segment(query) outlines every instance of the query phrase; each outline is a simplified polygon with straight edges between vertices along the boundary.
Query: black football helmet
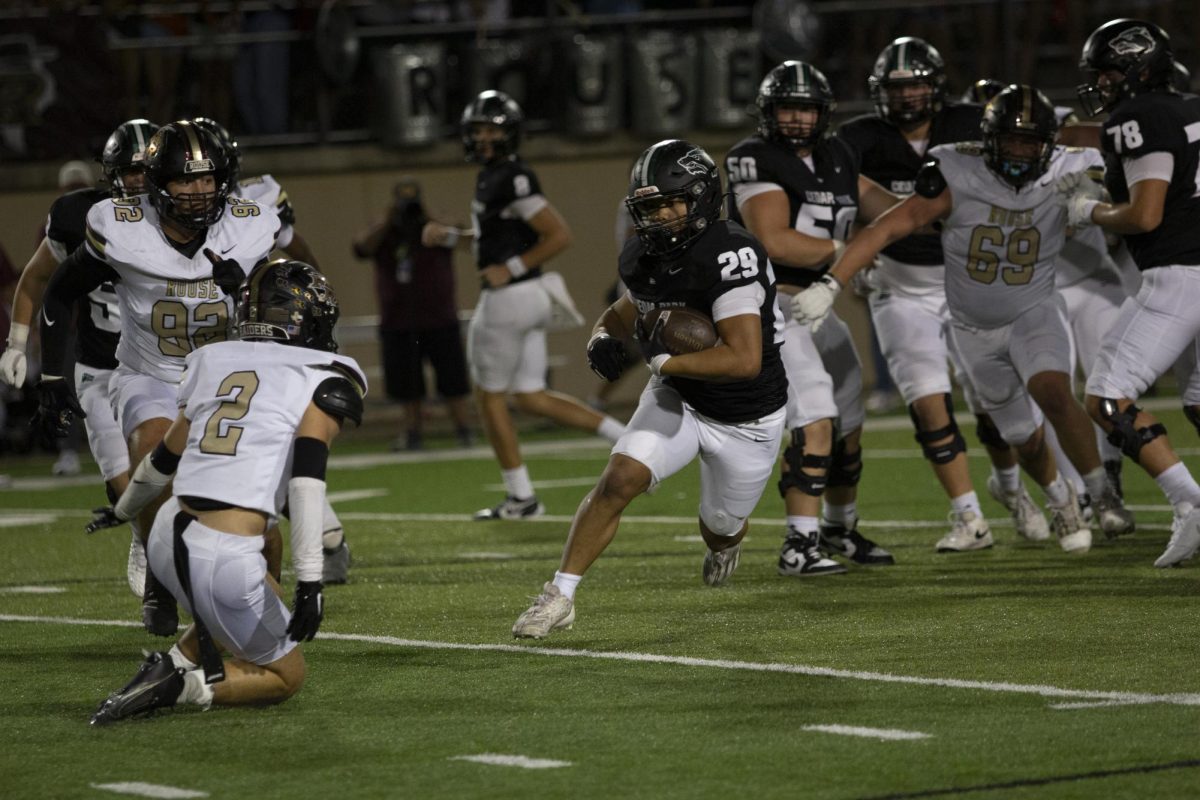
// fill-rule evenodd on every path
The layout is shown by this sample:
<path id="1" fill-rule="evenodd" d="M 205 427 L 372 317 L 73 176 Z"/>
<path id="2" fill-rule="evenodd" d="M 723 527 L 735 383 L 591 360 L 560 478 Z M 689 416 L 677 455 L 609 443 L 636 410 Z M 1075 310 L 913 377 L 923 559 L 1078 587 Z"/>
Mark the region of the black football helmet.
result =
<path id="1" fill-rule="evenodd" d="M 686 141 L 676 139 L 660 141 L 643 152 L 633 167 L 625 204 L 631 216 L 638 236 L 649 254 L 657 256 L 675 256 L 683 252 L 719 218 L 723 199 L 722 186 L 719 171 L 715 163 L 703 149 Z M 685 217 L 661 221 L 655 213 L 665 205 L 680 200 L 686 203 L 687 211 Z"/>
<path id="2" fill-rule="evenodd" d="M 822 72 L 810 64 L 800 61 L 788 60 L 772 69 L 761 82 L 756 100 L 759 117 L 759 132 L 764 139 L 774 141 L 793 149 L 811 148 L 822 138 L 830 125 L 832 112 L 836 109 L 836 102 L 828 81 Z M 818 110 L 817 122 L 806 133 L 802 130 L 790 134 L 782 130 L 776 118 L 776 111 L 779 106 L 814 107 Z"/>
<path id="3" fill-rule="evenodd" d="M 338 352 L 334 329 L 340 314 L 337 298 L 325 275 L 306 263 L 287 259 L 278 259 L 257 265 L 242 283 L 235 311 L 235 322 L 240 340 L 266 340 L 328 352 Z"/>
<path id="4" fill-rule="evenodd" d="M 163 126 L 155 133 L 146 149 L 145 164 L 146 187 L 152 204 L 162 218 L 170 221 L 187 230 L 200 231 L 216 223 L 223 213 L 231 187 L 230 172 L 225 151 L 213 134 L 189 121 L 178 121 Z M 215 182 L 214 192 L 172 194 L 168 188 L 170 182 L 211 174 Z"/>
<path id="5" fill-rule="evenodd" d="M 877 58 L 867 84 L 878 116 L 895 124 L 906 124 L 920 122 L 930 118 L 943 107 L 945 88 L 945 64 L 937 49 L 923 40 L 915 37 L 901 37 L 888 44 Z M 928 99 L 903 99 L 892 94 L 901 87 L 914 84 L 929 85 L 930 93 Z"/>
<path id="6" fill-rule="evenodd" d="M 212 133 L 226 150 L 226 157 L 229 164 L 231 187 L 236 186 L 240 178 L 242 163 L 242 156 L 237 142 L 223 125 L 208 117 L 196 117 L 191 121 L 196 125 L 206 129 Z"/>
<path id="7" fill-rule="evenodd" d="M 481 93 L 464 108 L 460 123 L 461 136 L 467 160 L 482 163 L 489 163 L 506 158 L 517 153 L 519 147 L 524 119 L 523 111 L 518 104 L 505 93 L 494 90 L 488 90 Z M 491 124 L 499 127 L 503 134 L 501 140 L 491 143 L 492 155 L 486 159 L 481 155 L 482 149 L 471 128 L 476 124 Z"/>
<path id="8" fill-rule="evenodd" d="M 121 123 L 109 136 L 104 146 L 100 160 L 105 177 L 109 184 L 110 192 L 114 198 L 123 198 L 132 194 L 124 184 L 123 174 L 135 170 L 142 170 L 144 166 L 145 151 L 158 126 L 145 119 L 138 118 Z"/>
<path id="9" fill-rule="evenodd" d="M 981 128 L 985 163 L 1000 178 L 1018 190 L 1045 173 L 1048 167 L 1058 129 L 1057 117 L 1053 105 L 1041 92 L 1029 86 L 1013 84 L 1001 91 L 985 107 Z M 1037 149 L 1030 154 L 1014 153 L 1007 146 L 1020 137 L 1037 143 Z"/>
<path id="10" fill-rule="evenodd" d="M 1085 111 L 1092 117 L 1112 109 L 1121 101 L 1145 92 L 1171 86 L 1175 63 L 1168 35 L 1158 26 L 1149 22 L 1132 19 L 1116 19 L 1102 25 L 1091 34 L 1084 45 L 1079 66 L 1090 78 L 1090 82 L 1077 86 L 1077 92 Z M 1098 79 L 1099 72 L 1115 71 L 1123 75 L 1122 80 L 1100 87 Z"/>
<path id="11" fill-rule="evenodd" d="M 984 78 L 976 81 L 964 92 L 961 98 L 961 102 L 979 105 L 985 105 L 1005 88 L 1004 84 L 996 79 Z"/>

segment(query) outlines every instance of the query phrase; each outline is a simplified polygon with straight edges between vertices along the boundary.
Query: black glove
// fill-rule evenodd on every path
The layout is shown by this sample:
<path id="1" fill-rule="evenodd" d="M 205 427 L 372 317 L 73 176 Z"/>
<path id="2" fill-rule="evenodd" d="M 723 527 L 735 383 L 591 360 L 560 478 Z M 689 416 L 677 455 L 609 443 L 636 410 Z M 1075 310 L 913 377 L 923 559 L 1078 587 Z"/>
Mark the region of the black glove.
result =
<path id="1" fill-rule="evenodd" d="M 297 642 L 313 640 L 323 619 L 323 585 L 321 581 L 297 581 L 291 620 L 286 630 L 292 640 Z"/>
<path id="2" fill-rule="evenodd" d="M 91 534 L 99 530 L 116 527 L 124 524 L 129 521 L 120 517 L 116 514 L 114 507 L 93 508 L 93 518 L 85 527 L 85 533 Z"/>
<path id="3" fill-rule="evenodd" d="M 213 265 L 212 280 L 228 296 L 237 298 L 240 286 L 246 276 L 245 272 L 237 261 L 233 259 L 220 259 L 211 249 L 205 248 L 204 252 Z"/>
<path id="4" fill-rule="evenodd" d="M 619 340 L 606 333 L 599 333 L 590 339 L 587 348 L 587 355 L 588 363 L 593 372 L 601 378 L 610 382 L 617 380 L 623 372 L 626 364 L 627 358 L 624 344 Z"/>
<path id="5" fill-rule="evenodd" d="M 86 414 L 81 407 L 73 389 L 67 381 L 60 377 L 43 377 L 36 385 L 38 397 L 38 407 L 30 424 L 38 431 L 46 442 L 51 443 L 55 439 L 67 436 L 74 418 L 86 418 Z"/>

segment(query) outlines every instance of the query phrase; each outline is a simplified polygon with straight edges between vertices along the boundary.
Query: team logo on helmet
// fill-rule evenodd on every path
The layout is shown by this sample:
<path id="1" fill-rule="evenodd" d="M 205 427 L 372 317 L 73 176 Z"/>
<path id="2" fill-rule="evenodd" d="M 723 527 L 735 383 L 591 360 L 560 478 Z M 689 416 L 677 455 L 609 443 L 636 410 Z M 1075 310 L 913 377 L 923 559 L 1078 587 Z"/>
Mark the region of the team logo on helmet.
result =
<path id="1" fill-rule="evenodd" d="M 1115 54 L 1121 56 L 1147 54 L 1153 52 L 1156 47 L 1156 43 L 1148 30 L 1141 26 L 1126 30 L 1112 40 L 1109 45 Z"/>
<path id="2" fill-rule="evenodd" d="M 185 174 L 200 172 L 210 172 L 214 171 L 214 165 L 212 159 L 201 159 L 189 160 L 185 162 L 184 169 Z"/>
<path id="3" fill-rule="evenodd" d="M 682 158 L 678 159 L 677 163 L 691 175 L 705 175 L 710 171 L 701 159 L 704 155 L 704 151 L 699 148 L 694 148 L 686 153 Z"/>

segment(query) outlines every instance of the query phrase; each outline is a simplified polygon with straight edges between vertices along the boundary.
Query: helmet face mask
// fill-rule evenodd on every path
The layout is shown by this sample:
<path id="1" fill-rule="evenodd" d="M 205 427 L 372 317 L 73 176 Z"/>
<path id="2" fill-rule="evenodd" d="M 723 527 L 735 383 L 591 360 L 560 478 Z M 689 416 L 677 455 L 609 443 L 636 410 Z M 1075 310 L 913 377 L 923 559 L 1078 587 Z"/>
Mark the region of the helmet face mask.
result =
<path id="1" fill-rule="evenodd" d="M 523 113 L 519 105 L 503 92 L 488 90 L 480 94 L 465 107 L 460 122 L 460 132 L 467 160 L 483 164 L 489 164 L 515 155 L 518 151 L 522 131 Z"/>
<path id="2" fill-rule="evenodd" d="M 271 341 L 328 352 L 338 352 L 334 329 L 340 315 L 340 309 L 336 295 L 325 276 L 307 263 L 285 259 L 278 259 L 260 265 L 253 269 L 240 288 L 235 313 L 235 323 L 240 339 L 248 341 Z"/>
<path id="3" fill-rule="evenodd" d="M 180 121 L 163 126 L 155 134 L 146 149 L 145 170 L 146 189 L 152 204 L 164 221 L 186 231 L 199 232 L 216 223 L 224 212 L 226 201 L 231 188 L 230 173 L 225 150 L 211 132 L 190 122 Z"/>
<path id="4" fill-rule="evenodd" d="M 115 129 L 106 142 L 100 160 L 112 197 L 119 199 L 144 192 L 144 161 L 146 148 L 158 127 L 144 118 L 125 121 Z"/>
<path id="5" fill-rule="evenodd" d="M 675 257 L 687 250 L 720 216 L 723 195 L 719 170 L 704 150 L 683 140 L 665 140 L 648 148 L 635 163 L 625 203 L 633 221 L 636 232 L 648 254 L 661 257 Z"/>
<path id="6" fill-rule="evenodd" d="M 893 124 L 906 125 L 924 122 L 943 108 L 945 81 L 944 62 L 937 49 L 917 37 L 900 37 L 887 46 L 878 57 L 868 84 L 877 115 Z"/>
<path id="7" fill-rule="evenodd" d="M 765 139 L 776 142 L 792 149 L 811 149 L 823 137 L 828 129 L 836 103 L 827 78 L 818 70 L 805 62 L 786 61 L 770 71 L 760 85 L 756 101 L 759 117 L 759 133 Z"/>
<path id="8" fill-rule="evenodd" d="M 1175 65 L 1169 38 L 1161 28 L 1152 23 L 1131 19 L 1117 19 L 1104 24 L 1094 31 L 1084 44 L 1079 67 L 1090 79 L 1077 87 L 1077 93 L 1086 113 L 1093 116 L 1112 111 L 1121 101 L 1148 91 L 1171 86 Z"/>
<path id="9" fill-rule="evenodd" d="M 1048 168 L 1058 129 L 1057 119 L 1052 105 L 1044 95 L 1031 87 L 1012 85 L 1001 92 L 986 105 L 981 126 L 985 163 L 1000 179 L 1019 190 L 1045 173 Z"/>

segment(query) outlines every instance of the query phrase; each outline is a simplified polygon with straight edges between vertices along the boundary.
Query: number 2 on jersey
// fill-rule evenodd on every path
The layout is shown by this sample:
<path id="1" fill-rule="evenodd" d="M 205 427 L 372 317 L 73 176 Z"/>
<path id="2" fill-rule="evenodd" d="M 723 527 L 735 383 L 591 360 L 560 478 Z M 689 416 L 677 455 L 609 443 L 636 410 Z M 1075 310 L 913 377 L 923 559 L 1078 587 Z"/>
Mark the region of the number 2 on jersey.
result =
<path id="1" fill-rule="evenodd" d="M 223 400 L 206 422 L 204 435 L 200 442 L 201 453 L 221 455 L 235 455 L 244 427 L 230 424 L 222 431 L 222 422 L 234 422 L 245 417 L 249 410 L 250 404 L 259 387 L 259 379 L 255 371 L 240 371 L 228 375 L 221 383 L 217 393 L 217 397 L 231 396 Z"/>

